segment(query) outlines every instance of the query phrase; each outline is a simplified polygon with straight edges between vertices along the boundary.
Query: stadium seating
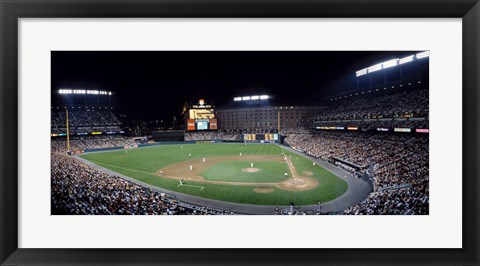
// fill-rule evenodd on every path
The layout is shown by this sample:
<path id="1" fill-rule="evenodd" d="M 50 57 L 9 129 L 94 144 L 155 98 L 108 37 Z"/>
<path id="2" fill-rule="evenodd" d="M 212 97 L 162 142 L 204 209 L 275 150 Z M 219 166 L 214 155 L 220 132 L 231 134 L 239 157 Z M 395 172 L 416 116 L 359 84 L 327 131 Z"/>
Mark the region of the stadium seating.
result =
<path id="1" fill-rule="evenodd" d="M 349 119 L 365 119 L 373 117 L 393 118 L 407 115 L 410 117 L 428 117 L 429 105 L 428 90 L 414 90 L 412 91 L 408 91 L 398 92 L 391 95 L 377 95 L 377 97 L 372 97 L 368 98 L 357 95 L 334 101 L 335 104 L 314 117 L 314 121 L 338 120 Z"/>
<path id="2" fill-rule="evenodd" d="M 70 137 L 70 150 L 80 150 L 89 149 L 106 148 L 115 147 L 127 145 L 136 143 L 133 139 L 125 136 L 113 135 L 107 135 L 103 136 L 96 136 L 74 137 Z M 51 146 L 52 152 L 65 152 L 67 148 L 67 141 L 64 137 L 60 139 L 52 139 Z"/>
<path id="3" fill-rule="evenodd" d="M 75 134 L 78 132 L 87 132 L 98 131 L 102 132 L 115 131 L 120 131 L 120 127 L 121 123 L 117 117 L 110 111 L 97 109 L 84 109 L 82 110 L 69 110 L 68 114 L 68 118 L 70 134 Z M 64 108 L 52 109 L 51 114 L 51 134 L 57 134 L 66 133 L 66 112 Z"/>
<path id="4" fill-rule="evenodd" d="M 61 152 L 53 151 L 51 155 L 51 198 L 52 214 L 89 215 L 109 215 L 113 214 L 126 215 L 178 215 L 182 214 L 195 215 L 203 215 L 216 214 L 229 215 L 234 213 L 181 202 L 164 193 L 153 191 L 116 176 L 112 176 L 68 156 Z"/>
<path id="5" fill-rule="evenodd" d="M 359 127 L 360 131 L 326 130 L 316 130 L 305 128 L 288 128 L 282 130 L 282 135 L 286 136 L 285 142 L 297 150 L 301 151 L 310 156 L 334 163 L 339 167 L 358 175 L 368 174 L 372 176 L 374 188 L 368 198 L 359 204 L 349 208 L 339 214 L 429 214 L 429 148 L 428 135 L 418 134 L 392 133 L 376 132 L 376 128 L 429 128 L 428 90 L 413 90 L 386 95 L 378 95 L 367 98 L 359 96 L 336 101 L 332 106 L 313 118 L 312 128 L 321 127 L 347 127 L 352 126 Z M 351 163 L 347 164 L 331 160 L 334 158 Z M 358 165 L 360 169 L 353 168 L 351 164 Z"/>
<path id="6" fill-rule="evenodd" d="M 234 141 L 238 141 L 242 140 L 242 134 L 233 132 L 218 130 L 220 131 L 199 132 L 186 132 L 185 135 L 185 140 L 187 141 L 194 140 L 221 140 Z"/>
<path id="7" fill-rule="evenodd" d="M 361 174 L 372 174 L 374 180 L 374 191 L 366 201 L 345 211 L 345 214 L 428 214 L 428 189 L 429 171 L 428 136 L 422 135 L 382 134 L 355 132 L 333 132 L 322 131 L 298 134 L 288 134 L 285 141 L 295 149 L 300 150 L 313 157 L 329 161 L 334 157 L 362 166 Z M 358 175 L 357 169 L 352 168 L 347 165 L 338 164 L 336 165 Z M 395 207 L 384 208 L 385 203 L 391 204 L 396 203 Z M 368 173 L 371 164 L 373 168 L 373 173 Z"/>

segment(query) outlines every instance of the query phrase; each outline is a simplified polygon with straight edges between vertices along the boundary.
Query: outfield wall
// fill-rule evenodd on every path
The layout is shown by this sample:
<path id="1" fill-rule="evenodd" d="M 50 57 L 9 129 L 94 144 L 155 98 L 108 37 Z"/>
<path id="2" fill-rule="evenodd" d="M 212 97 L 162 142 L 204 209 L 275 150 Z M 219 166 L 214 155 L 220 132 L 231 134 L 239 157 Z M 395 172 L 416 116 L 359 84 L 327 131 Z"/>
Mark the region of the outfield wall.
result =
<path id="1" fill-rule="evenodd" d="M 217 140 L 201 140 L 179 141 L 173 141 L 157 142 L 150 144 L 137 144 L 139 149 L 140 148 L 153 146 L 166 145 L 172 145 L 193 144 L 200 144 L 213 143 L 211 144 L 220 143 L 243 143 L 243 139 L 242 141 L 226 141 L 219 139 L 215 139 Z M 123 150 L 126 148 L 123 146 L 117 146 L 115 147 L 104 148 L 90 149 L 85 149 L 84 148 L 83 153 L 97 152 L 112 151 L 119 150 Z M 270 142 L 263 142 L 266 144 L 272 144 L 276 143 L 272 141 Z M 257 143 L 262 143 L 260 142 L 254 142 Z"/>
<path id="2" fill-rule="evenodd" d="M 168 145 L 188 144 L 196 144 L 196 141 L 183 141 L 181 142 L 177 141 L 173 141 L 169 142 L 158 142 L 151 144 L 138 144 L 138 147 L 147 147 L 151 146 Z M 106 151 L 123 150 L 125 149 L 124 146 L 118 146 L 114 147 L 105 148 L 89 149 L 84 149 L 84 153 L 95 152 Z"/>

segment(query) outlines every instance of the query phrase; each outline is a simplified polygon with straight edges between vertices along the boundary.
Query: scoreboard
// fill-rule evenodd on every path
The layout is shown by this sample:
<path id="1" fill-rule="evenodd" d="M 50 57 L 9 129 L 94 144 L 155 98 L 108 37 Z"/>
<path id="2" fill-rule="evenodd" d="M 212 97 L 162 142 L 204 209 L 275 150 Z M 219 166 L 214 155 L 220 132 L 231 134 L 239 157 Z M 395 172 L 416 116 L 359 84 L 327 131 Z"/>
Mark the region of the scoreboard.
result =
<path id="1" fill-rule="evenodd" d="M 278 134 L 273 134 L 267 133 L 269 134 L 244 134 L 244 142 L 260 142 L 262 143 L 267 142 L 265 143 L 274 142 L 278 142 Z"/>
<path id="2" fill-rule="evenodd" d="M 206 105 L 204 100 L 200 98 L 198 104 L 191 106 L 188 112 L 187 127 L 187 131 L 192 131 L 213 130 L 217 130 L 217 120 L 215 117 L 214 107 L 211 105 Z"/>
<path id="3" fill-rule="evenodd" d="M 187 122 L 187 130 L 190 131 L 213 130 L 217 130 L 217 120 L 215 119 L 188 119 Z"/>
<path id="4" fill-rule="evenodd" d="M 276 140 L 274 141 L 278 140 L 278 134 L 265 134 L 265 140 Z"/>
<path id="5" fill-rule="evenodd" d="M 189 112 L 189 118 L 192 119 L 210 119 L 215 117 L 213 108 L 204 108 L 200 109 L 190 109 Z"/>

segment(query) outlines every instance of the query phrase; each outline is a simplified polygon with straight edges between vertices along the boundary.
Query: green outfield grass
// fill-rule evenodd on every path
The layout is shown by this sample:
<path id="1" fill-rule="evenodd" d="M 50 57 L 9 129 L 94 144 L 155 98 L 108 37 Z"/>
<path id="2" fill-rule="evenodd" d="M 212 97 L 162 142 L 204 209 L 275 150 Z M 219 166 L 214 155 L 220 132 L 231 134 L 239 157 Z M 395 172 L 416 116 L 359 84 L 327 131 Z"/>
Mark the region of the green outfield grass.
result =
<path id="1" fill-rule="evenodd" d="M 313 172 L 312 178 L 319 180 L 319 185 L 315 188 L 305 191 L 288 191 L 273 187 L 272 193 L 257 193 L 253 191 L 254 186 L 236 186 L 220 184 L 207 184 L 188 180 L 188 184 L 204 186 L 203 191 L 196 187 L 178 187 L 179 181 L 160 177 L 156 174 L 158 170 L 172 164 L 198 158 L 217 156 L 238 156 L 240 152 L 244 155 L 279 155 L 283 151 L 279 146 L 272 144 L 186 144 L 182 145 L 161 145 L 129 150 L 127 155 L 124 150 L 108 152 L 102 152 L 86 154 L 81 157 L 103 167 L 146 183 L 170 190 L 201 197 L 225 201 L 261 205 L 289 205 L 293 200 L 297 206 L 314 204 L 319 200 L 323 202 L 331 201 L 344 193 L 347 189 L 347 183 L 319 166 L 313 166 L 310 160 L 289 151 L 285 151 L 286 156 L 291 156 L 291 161 L 299 174 L 305 171 Z M 259 173 L 249 173 L 245 176 L 237 175 L 239 167 L 244 168 L 238 165 L 234 168 L 228 170 L 229 161 L 224 161 L 205 170 L 202 174 L 207 180 L 239 181 L 244 182 L 245 178 L 250 179 L 250 175 Z M 277 172 L 271 174 L 271 179 L 265 175 L 260 182 L 274 182 L 278 171 L 280 180 L 287 166 L 278 162 L 254 162 L 256 167 L 263 163 L 267 163 L 261 167 L 263 174 L 273 169 Z M 235 171 L 235 178 L 231 175 Z"/>
<path id="2" fill-rule="evenodd" d="M 208 180 L 218 180 L 234 182 L 243 182 L 266 183 L 278 182 L 285 179 L 284 174 L 286 171 L 290 177 L 291 173 L 286 163 L 274 162 L 266 161 L 268 162 L 255 162 L 253 167 L 261 169 L 257 172 L 248 173 L 246 172 L 242 172 L 242 169 L 250 167 L 250 161 L 222 161 L 224 162 L 217 163 L 200 174 Z"/>

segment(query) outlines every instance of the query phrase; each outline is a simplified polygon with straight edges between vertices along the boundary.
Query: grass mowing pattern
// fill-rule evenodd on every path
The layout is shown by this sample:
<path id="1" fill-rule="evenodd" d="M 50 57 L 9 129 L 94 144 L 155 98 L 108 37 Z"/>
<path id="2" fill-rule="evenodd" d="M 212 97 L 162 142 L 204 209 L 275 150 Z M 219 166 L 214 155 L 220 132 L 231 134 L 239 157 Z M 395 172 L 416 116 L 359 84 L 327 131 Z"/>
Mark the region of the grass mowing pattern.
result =
<path id="1" fill-rule="evenodd" d="M 129 150 L 127 155 L 124 150 L 86 154 L 81 157 L 103 167 L 149 184 L 170 190 L 201 197 L 225 201 L 261 205 L 287 205 L 294 201 L 296 205 L 306 205 L 315 204 L 318 200 L 325 202 L 335 199 L 344 193 L 347 189 L 347 183 L 319 166 L 313 166 L 311 161 L 294 153 L 285 150 L 286 156 L 291 156 L 291 160 L 298 173 L 309 170 L 314 174 L 310 177 L 320 180 L 320 186 L 307 191 L 286 191 L 273 187 L 273 193 L 257 193 L 253 191 L 254 186 L 237 186 L 218 184 L 210 184 L 198 183 L 198 184 L 205 187 L 204 191 L 193 187 L 177 187 L 179 181 L 162 178 L 156 175 L 157 170 L 169 165 L 192 159 L 214 156 L 237 156 L 240 152 L 244 155 L 279 155 L 282 151 L 279 146 L 271 144 L 185 144 L 183 145 L 163 145 Z M 197 183 L 189 181 L 192 185 Z"/>

